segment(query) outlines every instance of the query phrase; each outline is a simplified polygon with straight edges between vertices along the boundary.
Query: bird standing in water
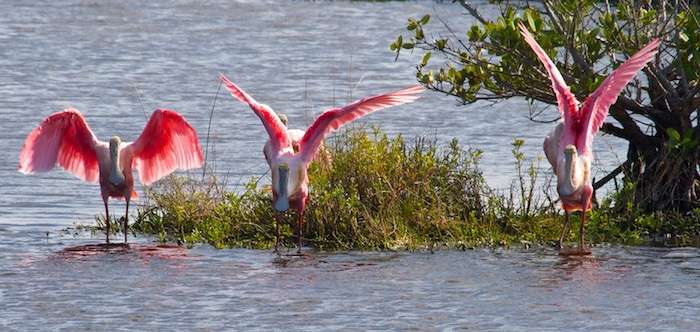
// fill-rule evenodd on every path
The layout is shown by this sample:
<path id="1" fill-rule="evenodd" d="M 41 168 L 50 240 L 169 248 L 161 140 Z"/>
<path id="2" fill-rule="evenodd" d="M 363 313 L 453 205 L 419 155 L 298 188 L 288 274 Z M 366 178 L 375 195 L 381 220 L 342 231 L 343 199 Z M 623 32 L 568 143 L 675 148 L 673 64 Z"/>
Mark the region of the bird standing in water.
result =
<path id="1" fill-rule="evenodd" d="M 339 108 L 332 108 L 320 114 L 306 131 L 296 130 L 288 130 L 285 125 L 269 106 L 259 103 L 222 74 L 220 78 L 229 92 L 238 100 L 249 105 L 261 120 L 269 136 L 263 151 L 272 175 L 273 206 L 278 213 L 276 219 L 276 238 L 275 251 L 278 251 L 279 239 L 279 225 L 281 221 L 281 213 L 288 210 L 292 206 L 298 213 L 297 229 L 298 253 L 301 253 L 302 241 L 302 228 L 304 213 L 308 195 L 308 179 L 307 170 L 309 165 L 316 155 L 325 137 L 329 134 L 343 125 L 374 111 L 393 106 L 415 101 L 423 88 L 417 85 L 412 87 L 394 92 L 368 97 Z"/>
<path id="2" fill-rule="evenodd" d="M 584 238 L 586 218 L 586 211 L 590 211 L 593 189 L 591 181 L 592 141 L 608 114 L 609 109 L 616 101 L 620 93 L 629 82 L 657 53 L 660 41 L 655 39 L 622 64 L 609 75 L 594 92 L 587 97 L 579 109 L 579 103 L 569 89 L 555 65 L 522 23 L 519 23 L 521 34 L 543 64 L 549 75 L 557 100 L 562 120 L 545 139 L 543 145 L 545 154 L 557 177 L 557 189 L 565 214 L 565 224 L 559 238 L 560 254 L 588 255 L 591 251 L 586 247 Z M 569 225 L 569 212 L 581 211 L 579 245 L 577 250 L 565 250 L 562 244 Z"/>
<path id="3" fill-rule="evenodd" d="M 188 169 L 201 167 L 203 160 L 201 148 L 195 131 L 181 115 L 171 110 L 155 110 L 139 138 L 133 142 L 122 142 L 118 136 L 114 136 L 107 142 L 100 141 L 94 134 L 80 112 L 75 109 L 70 108 L 51 115 L 29 134 L 20 153 L 18 170 L 25 174 L 48 171 L 58 165 L 84 181 L 91 182 L 99 181 L 106 214 L 106 242 L 109 243 L 110 228 L 108 202 L 109 197 L 126 199 L 126 210 L 124 226 L 124 243 L 127 243 L 128 225 L 128 212 L 130 200 L 136 197 L 132 169 L 136 169 L 143 184 L 148 185 L 178 169 Z"/>

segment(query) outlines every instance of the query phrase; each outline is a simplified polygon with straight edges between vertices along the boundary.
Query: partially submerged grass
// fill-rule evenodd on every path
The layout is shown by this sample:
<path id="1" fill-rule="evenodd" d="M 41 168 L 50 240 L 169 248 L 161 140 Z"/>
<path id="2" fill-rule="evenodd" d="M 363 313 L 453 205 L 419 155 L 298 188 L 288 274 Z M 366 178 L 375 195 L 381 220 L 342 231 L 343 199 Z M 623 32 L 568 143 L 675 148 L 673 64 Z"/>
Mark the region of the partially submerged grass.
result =
<path id="1" fill-rule="evenodd" d="M 410 144 L 401 136 L 391 139 L 377 129 L 345 131 L 326 143 L 332 163 L 313 163 L 310 169 L 310 195 L 305 215 L 304 234 L 306 241 L 321 250 L 368 249 L 407 249 L 445 247 L 468 248 L 480 246 L 505 246 L 524 243 L 551 244 L 558 238 L 562 219 L 548 190 L 538 190 L 536 161 L 526 161 L 520 150 L 522 140 L 513 142 L 514 167 L 517 176 L 507 193 L 499 193 L 487 185 L 479 168 L 480 151 L 463 149 L 455 139 L 444 148 L 439 148 L 436 141 L 418 138 Z M 274 214 L 269 186 L 258 186 L 259 179 L 253 178 L 240 193 L 226 192 L 213 176 L 203 182 L 188 178 L 171 176 L 150 189 L 146 206 L 139 209 L 133 230 L 158 235 L 162 241 L 181 241 L 187 243 L 208 243 L 217 247 L 271 248 L 274 244 Z M 614 208 L 604 204 L 602 208 L 592 213 L 588 236 L 595 241 L 637 243 L 657 225 L 643 225 L 650 222 L 644 217 L 626 226 L 618 214 L 612 215 Z M 285 246 L 294 244 L 292 223 L 296 221 L 294 213 L 288 213 L 281 228 Z M 698 220 L 686 222 L 697 231 Z M 674 220 L 673 225 L 683 224 Z"/>

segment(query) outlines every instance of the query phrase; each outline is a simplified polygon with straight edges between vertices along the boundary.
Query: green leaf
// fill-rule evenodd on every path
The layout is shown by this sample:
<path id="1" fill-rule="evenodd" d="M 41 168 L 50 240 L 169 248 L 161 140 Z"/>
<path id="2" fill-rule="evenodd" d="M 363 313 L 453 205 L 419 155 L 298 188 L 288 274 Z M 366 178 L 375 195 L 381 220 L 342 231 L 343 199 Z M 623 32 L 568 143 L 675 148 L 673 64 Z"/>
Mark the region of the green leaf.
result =
<path id="1" fill-rule="evenodd" d="M 676 143 L 680 141 L 681 137 L 678 131 L 673 128 L 667 128 L 666 132 L 672 142 Z"/>
<path id="2" fill-rule="evenodd" d="M 425 15 L 421 18 L 419 22 L 420 22 L 421 25 L 425 25 L 428 24 L 428 23 L 430 19 L 430 15 L 427 14 Z"/>
<path id="3" fill-rule="evenodd" d="M 454 67 L 450 67 L 448 70 L 448 78 L 452 80 L 454 80 L 456 78 L 457 74 L 457 72 Z"/>
<path id="4" fill-rule="evenodd" d="M 475 25 L 471 27 L 471 28 L 467 33 L 469 41 L 474 42 L 479 41 L 481 38 L 481 31 L 477 25 Z"/>
<path id="5" fill-rule="evenodd" d="M 522 139 L 514 138 L 513 142 L 511 143 L 514 148 L 517 149 L 521 148 L 524 144 L 524 140 Z"/>
<path id="6" fill-rule="evenodd" d="M 390 45 L 390 49 L 393 50 L 397 50 L 397 51 L 401 48 L 402 44 L 402 37 L 400 34 L 397 39 Z"/>
<path id="7" fill-rule="evenodd" d="M 407 30 L 411 31 L 417 28 L 418 24 L 414 19 L 410 18 L 409 17 L 407 28 Z"/>
<path id="8" fill-rule="evenodd" d="M 530 9 L 526 9 L 525 12 L 525 18 L 527 19 L 530 31 L 533 33 L 534 33 L 537 31 L 537 27 L 534 20 L 533 16 Z"/>
<path id="9" fill-rule="evenodd" d="M 447 40 L 445 39 L 440 39 L 435 41 L 435 44 L 438 49 L 439 50 L 443 50 L 447 44 Z"/>
<path id="10" fill-rule="evenodd" d="M 415 39 L 418 40 L 422 40 L 424 39 L 424 35 L 423 30 L 421 27 L 418 27 L 416 30 L 415 35 Z"/>
<path id="11" fill-rule="evenodd" d="M 426 73 L 425 75 L 423 74 L 417 73 L 417 78 L 420 83 L 424 84 L 428 84 L 429 82 L 429 77 Z"/>
<path id="12" fill-rule="evenodd" d="M 427 51 L 423 56 L 420 65 L 422 67 L 426 66 L 431 56 L 431 52 Z"/>
<path id="13" fill-rule="evenodd" d="M 403 42 L 403 40 L 402 35 L 399 35 L 396 41 L 390 45 L 390 49 L 393 51 L 397 51 L 396 52 L 395 62 L 396 60 L 397 62 Z"/>

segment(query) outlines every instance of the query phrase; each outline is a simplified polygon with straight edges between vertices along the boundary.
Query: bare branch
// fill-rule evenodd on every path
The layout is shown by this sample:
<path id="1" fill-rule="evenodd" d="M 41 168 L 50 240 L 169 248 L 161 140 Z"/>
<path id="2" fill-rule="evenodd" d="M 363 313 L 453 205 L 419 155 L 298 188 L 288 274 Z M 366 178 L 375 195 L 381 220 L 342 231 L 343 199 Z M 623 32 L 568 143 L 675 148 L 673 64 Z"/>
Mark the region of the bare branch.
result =
<path id="1" fill-rule="evenodd" d="M 463 0 L 459 0 L 460 5 L 464 8 L 469 12 L 471 16 L 478 20 L 480 23 L 484 24 L 488 23 L 488 21 L 484 19 L 482 15 L 478 12 L 478 10 L 468 3 L 468 1 Z"/>

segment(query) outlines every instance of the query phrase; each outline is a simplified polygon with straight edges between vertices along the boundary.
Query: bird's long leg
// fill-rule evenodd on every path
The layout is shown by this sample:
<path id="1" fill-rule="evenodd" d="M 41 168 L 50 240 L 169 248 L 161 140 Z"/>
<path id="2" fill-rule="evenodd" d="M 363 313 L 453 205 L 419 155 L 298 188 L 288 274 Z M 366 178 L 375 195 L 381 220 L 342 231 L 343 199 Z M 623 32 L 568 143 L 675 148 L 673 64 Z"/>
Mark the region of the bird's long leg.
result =
<path id="1" fill-rule="evenodd" d="M 559 239 L 559 250 L 562 250 L 564 247 L 564 238 L 568 230 L 570 223 L 569 212 L 565 210 L 564 212 L 565 214 L 565 223 L 562 229 Z"/>
<path id="2" fill-rule="evenodd" d="M 130 198 L 128 197 L 126 197 L 126 207 L 124 225 L 124 243 L 127 244 L 128 228 L 129 210 Z"/>
<path id="3" fill-rule="evenodd" d="M 297 224 L 297 228 L 298 248 L 297 253 L 301 255 L 302 241 L 302 229 L 304 214 L 304 209 L 303 204 L 298 213 L 300 215 L 299 216 Z"/>
<path id="4" fill-rule="evenodd" d="M 579 250 L 582 252 L 586 251 L 585 250 L 585 232 L 586 214 L 585 209 L 581 211 L 580 231 L 579 238 Z"/>
<path id="5" fill-rule="evenodd" d="M 108 197 L 104 197 L 103 195 L 103 200 L 105 208 L 105 212 L 106 218 L 105 216 L 106 236 L 106 243 L 109 244 L 110 242 L 109 238 L 110 232 L 110 221 L 108 205 Z"/>
<path id="6" fill-rule="evenodd" d="M 280 233 L 280 224 L 282 221 L 282 217 L 281 213 L 277 212 L 276 211 L 275 220 L 275 237 L 276 235 L 275 242 L 275 247 L 274 252 L 278 254 L 279 254 Z"/>

